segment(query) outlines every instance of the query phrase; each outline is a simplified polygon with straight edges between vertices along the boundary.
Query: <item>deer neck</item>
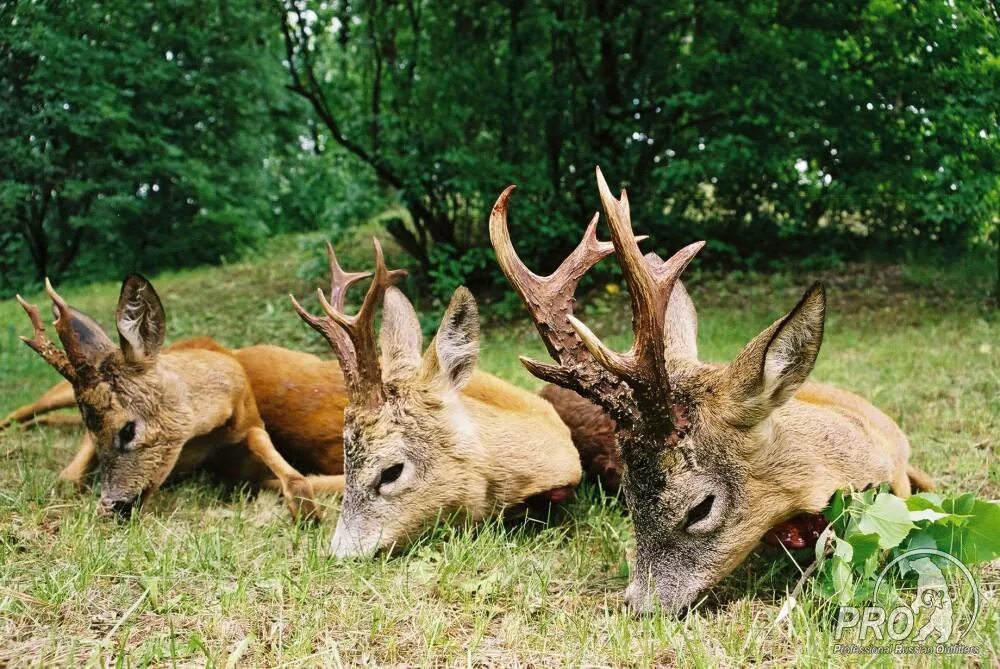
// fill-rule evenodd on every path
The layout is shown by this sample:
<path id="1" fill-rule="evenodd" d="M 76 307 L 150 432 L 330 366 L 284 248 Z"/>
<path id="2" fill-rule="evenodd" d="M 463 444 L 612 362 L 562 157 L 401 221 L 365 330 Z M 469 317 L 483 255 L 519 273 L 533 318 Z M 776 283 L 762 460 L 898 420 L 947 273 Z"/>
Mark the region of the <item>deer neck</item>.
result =
<path id="1" fill-rule="evenodd" d="M 551 405 L 540 397 L 478 371 L 461 396 L 462 404 L 481 446 L 485 474 L 490 483 L 492 501 L 499 506 L 519 504 L 529 498 L 549 491 L 577 486 L 582 473 L 578 454 L 571 440 L 569 430 L 558 417 Z"/>
<path id="2" fill-rule="evenodd" d="M 790 516 L 800 512 L 818 513 L 825 508 L 835 490 L 852 487 L 858 489 L 894 480 L 895 463 L 873 426 L 862 418 L 835 405 L 824 405 L 793 399 L 758 426 L 760 443 L 766 444 L 751 456 L 750 467 L 754 477 L 768 487 L 772 501 L 783 499 Z"/>
<path id="3" fill-rule="evenodd" d="M 157 361 L 156 373 L 160 381 L 163 394 L 162 406 L 164 410 L 164 417 L 186 433 L 188 439 L 205 435 L 229 423 L 242 412 L 245 396 L 249 389 L 245 374 L 237 361 L 230 355 L 207 350 L 183 350 L 162 354 Z"/>

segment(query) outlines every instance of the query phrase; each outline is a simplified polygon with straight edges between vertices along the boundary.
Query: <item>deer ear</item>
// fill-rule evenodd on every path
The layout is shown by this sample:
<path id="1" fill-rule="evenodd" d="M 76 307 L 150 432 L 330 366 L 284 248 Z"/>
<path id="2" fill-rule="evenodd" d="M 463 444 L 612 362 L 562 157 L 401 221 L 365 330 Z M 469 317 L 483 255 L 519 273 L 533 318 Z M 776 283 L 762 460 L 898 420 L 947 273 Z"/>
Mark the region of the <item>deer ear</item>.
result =
<path id="1" fill-rule="evenodd" d="M 386 291 L 383 302 L 382 320 L 379 341 L 383 381 L 389 381 L 407 377 L 419 370 L 421 360 L 422 334 L 418 317 L 412 305 L 403 292 L 394 286 L 390 286 Z"/>
<path id="2" fill-rule="evenodd" d="M 796 307 L 784 317 L 776 322 L 748 344 L 726 371 L 730 397 L 736 401 L 733 422 L 746 425 L 755 424 L 789 400 L 805 381 L 812 370 L 818 355 L 823 337 L 826 305 L 825 292 L 821 283 L 815 283 L 807 291 Z"/>
<path id="3" fill-rule="evenodd" d="M 674 285 L 667 309 L 665 330 L 667 359 L 675 359 L 697 360 L 697 315 L 693 302 L 682 282 L 678 280 Z"/>
<path id="4" fill-rule="evenodd" d="M 478 361 L 479 349 L 479 320 L 476 302 L 471 293 L 464 287 L 460 287 L 455 292 L 443 317 L 436 336 L 424 359 L 424 376 L 442 378 L 452 387 L 457 390 L 463 388 L 472 376 Z"/>
<path id="5" fill-rule="evenodd" d="M 138 274 L 129 274 L 122 284 L 116 315 L 117 326 L 121 350 L 129 362 L 138 362 L 151 359 L 157 354 L 165 339 L 166 317 L 162 304 L 151 283 L 144 277 Z"/>
<path id="6" fill-rule="evenodd" d="M 97 369 L 103 360 L 115 349 L 114 343 L 101 326 L 90 316 L 74 308 L 68 307 L 68 320 L 78 347 L 86 359 L 86 362 Z"/>

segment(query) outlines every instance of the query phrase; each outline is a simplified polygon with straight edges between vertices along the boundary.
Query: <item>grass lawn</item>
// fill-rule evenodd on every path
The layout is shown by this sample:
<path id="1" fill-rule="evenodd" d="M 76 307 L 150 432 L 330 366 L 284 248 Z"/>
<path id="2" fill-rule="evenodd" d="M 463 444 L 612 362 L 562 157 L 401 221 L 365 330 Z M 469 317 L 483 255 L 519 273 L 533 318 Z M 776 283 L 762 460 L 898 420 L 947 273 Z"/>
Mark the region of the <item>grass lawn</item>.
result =
<path id="1" fill-rule="evenodd" d="M 294 526 L 276 494 L 233 495 L 206 481 L 190 481 L 158 493 L 142 515 L 125 524 L 95 519 L 96 495 L 59 490 L 55 476 L 74 451 L 78 430 L 14 430 L 0 438 L 0 665 L 97 665 L 336 666 L 343 664 L 612 665 L 742 666 L 748 664 L 816 666 L 865 664 L 870 657 L 835 655 L 832 623 L 835 607 L 807 586 L 788 623 L 773 623 L 800 570 L 782 551 L 763 549 L 705 596 L 696 611 L 681 620 L 665 616 L 632 617 L 623 605 L 631 527 L 615 503 L 585 489 L 560 523 L 437 529 L 403 556 L 339 564 L 323 556 L 336 516 L 337 498 L 326 498 L 327 520 L 318 527 Z M 720 278 L 690 272 L 686 282 L 699 309 L 701 358 L 730 360 L 751 337 L 792 306 L 813 278 L 827 279 L 830 306 L 825 340 L 814 378 L 860 392 L 897 419 L 910 438 L 916 464 L 935 476 L 944 492 L 976 491 L 989 498 L 1000 497 L 997 455 L 1000 415 L 1000 323 L 982 298 L 992 274 L 988 266 L 938 268 L 861 265 L 815 275 L 743 275 Z M 293 314 L 285 294 L 308 295 L 316 283 L 303 278 L 300 268 L 323 251 L 317 238 L 285 238 L 254 262 L 164 275 L 154 281 L 169 313 L 168 340 L 206 333 L 231 346 L 268 342 L 327 354 L 325 343 Z M 0 302 L 0 414 L 31 400 L 59 378 L 16 337 L 31 331 L 16 302 Z M 516 362 L 519 352 L 545 359 L 533 328 L 521 324 L 485 327 L 481 367 L 529 388 L 538 385 Z M 976 569 L 986 601 L 977 629 L 963 642 L 981 646 L 980 666 L 995 666 L 1000 659 L 998 569 L 995 564 Z M 606 291 L 588 300 L 585 320 L 617 346 L 626 344 L 625 296 Z M 109 326 L 119 286 L 103 284 L 63 290 L 69 301 Z M 942 658 L 878 657 L 874 665 L 938 666 Z M 958 655 L 942 662 L 963 667 L 969 659 Z M 441 306 L 423 315 L 438 318 Z"/>

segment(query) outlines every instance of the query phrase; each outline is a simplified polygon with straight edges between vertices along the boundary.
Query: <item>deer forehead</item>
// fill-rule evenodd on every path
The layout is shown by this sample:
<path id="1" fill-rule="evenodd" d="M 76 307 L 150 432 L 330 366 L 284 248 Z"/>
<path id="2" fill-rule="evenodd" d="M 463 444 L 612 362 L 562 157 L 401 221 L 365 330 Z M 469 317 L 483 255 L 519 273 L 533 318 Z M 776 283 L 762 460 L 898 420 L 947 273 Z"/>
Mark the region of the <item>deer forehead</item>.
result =
<path id="1" fill-rule="evenodd" d="M 742 459 L 749 458 L 756 445 L 771 438 L 767 430 L 768 421 L 752 427 L 741 426 L 731 421 L 740 398 L 746 394 L 747 389 L 737 387 L 727 375 L 725 365 L 709 363 L 696 363 L 671 372 L 672 392 L 688 407 L 688 417 L 692 424 L 687 437 L 683 442 L 695 457 L 707 454 L 719 453 L 726 460 L 736 457 Z"/>
<path id="2" fill-rule="evenodd" d="M 367 460 L 380 452 L 410 446 L 420 449 L 439 447 L 446 442 L 447 431 L 443 428 L 446 423 L 444 404 L 422 394 L 408 393 L 404 395 L 390 395 L 385 402 L 373 409 L 348 410 L 345 415 L 345 447 L 347 457 L 356 462 Z"/>
<path id="3" fill-rule="evenodd" d="M 116 400 L 110 384 L 106 382 L 102 382 L 94 386 L 76 391 L 76 398 L 85 424 L 92 433 L 100 433 L 112 417 L 113 412 L 120 408 Z"/>
<path id="4" fill-rule="evenodd" d="M 105 380 L 94 386 L 77 391 L 78 402 L 85 422 L 90 430 L 97 435 L 107 430 L 116 430 L 131 417 L 141 417 L 150 422 L 155 423 L 159 417 L 169 412 L 164 391 L 155 376 L 147 372 L 129 374 L 113 373 L 105 375 Z"/>

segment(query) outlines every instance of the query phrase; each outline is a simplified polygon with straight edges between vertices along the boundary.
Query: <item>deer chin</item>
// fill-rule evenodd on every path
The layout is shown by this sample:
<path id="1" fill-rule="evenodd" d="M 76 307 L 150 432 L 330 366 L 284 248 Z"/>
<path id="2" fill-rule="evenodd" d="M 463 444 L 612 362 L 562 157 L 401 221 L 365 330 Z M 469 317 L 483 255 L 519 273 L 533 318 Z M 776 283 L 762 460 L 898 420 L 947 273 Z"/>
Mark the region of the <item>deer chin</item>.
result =
<path id="1" fill-rule="evenodd" d="M 646 580 L 635 579 L 631 582 L 624 593 L 625 602 L 634 614 L 648 614 L 658 610 L 675 615 L 684 612 L 695 600 L 700 593 L 712 584 L 711 580 L 694 578 L 690 573 L 676 572 L 657 576 L 655 572 Z"/>
<path id="2" fill-rule="evenodd" d="M 338 520 L 328 551 L 329 556 L 337 559 L 370 558 L 383 550 L 390 550 L 397 546 L 397 538 L 383 528 L 369 523 L 357 523 L 349 521 L 345 522 L 343 513 Z"/>

